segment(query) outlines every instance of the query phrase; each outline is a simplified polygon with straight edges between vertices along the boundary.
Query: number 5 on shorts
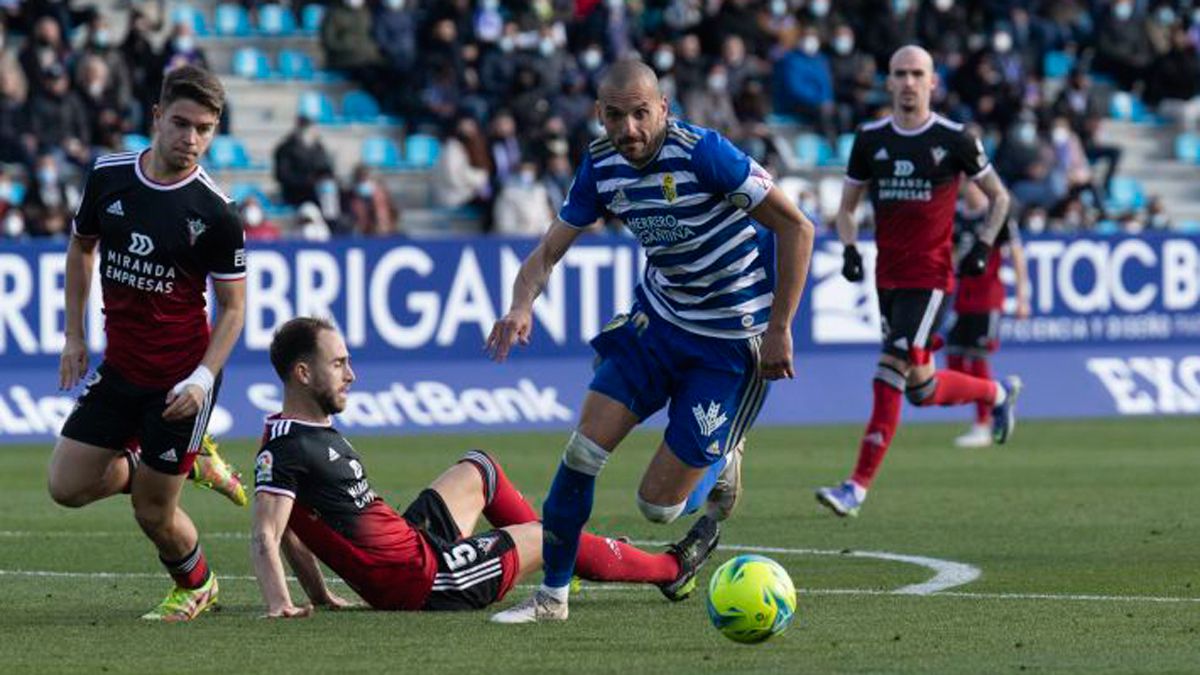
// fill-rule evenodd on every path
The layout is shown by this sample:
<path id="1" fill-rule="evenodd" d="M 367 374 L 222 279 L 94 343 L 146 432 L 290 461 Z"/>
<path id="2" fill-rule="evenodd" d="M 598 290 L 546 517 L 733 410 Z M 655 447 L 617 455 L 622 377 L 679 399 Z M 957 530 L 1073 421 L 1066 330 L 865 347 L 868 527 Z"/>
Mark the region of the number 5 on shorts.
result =
<path id="1" fill-rule="evenodd" d="M 475 548 L 472 544 L 466 543 L 462 543 L 457 545 L 449 551 L 443 552 L 443 556 L 447 566 L 450 571 L 454 571 L 472 563 L 477 559 L 477 553 Z"/>

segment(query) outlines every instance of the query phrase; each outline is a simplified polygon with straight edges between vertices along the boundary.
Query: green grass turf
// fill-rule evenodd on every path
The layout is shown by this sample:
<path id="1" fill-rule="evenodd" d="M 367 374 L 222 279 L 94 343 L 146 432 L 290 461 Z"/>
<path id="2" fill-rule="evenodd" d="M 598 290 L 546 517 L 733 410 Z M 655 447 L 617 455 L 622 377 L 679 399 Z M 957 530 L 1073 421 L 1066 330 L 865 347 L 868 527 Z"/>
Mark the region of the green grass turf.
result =
<path id="1" fill-rule="evenodd" d="M 124 498 L 72 511 L 52 505 L 44 491 L 47 446 L 0 448 L 0 622 L 0 671 L 11 672 L 84 671 L 331 672 L 340 670 L 410 672 L 773 672 L 821 671 L 990 672 L 1195 672 L 1200 669 L 1200 448 L 1200 422 L 1193 418 L 1163 419 L 1024 423 L 1009 447 L 965 451 L 950 446 L 960 426 L 910 425 L 902 429 L 860 518 L 842 520 L 817 509 L 811 489 L 843 479 L 854 458 L 858 427 L 825 427 L 757 430 L 747 450 L 745 499 L 724 531 L 722 543 L 822 550 L 883 551 L 966 562 L 983 570 L 981 578 L 940 597 L 899 596 L 885 592 L 930 578 L 931 571 L 909 564 L 834 555 L 771 554 L 789 570 L 800 590 L 798 620 L 787 634 L 760 646 L 731 644 L 709 627 L 701 594 L 681 604 L 668 604 L 654 589 L 588 586 L 572 601 L 572 618 L 567 624 L 511 627 L 489 625 L 487 611 L 443 616 L 352 611 L 290 622 L 264 622 L 247 552 L 248 511 L 234 508 L 217 496 L 188 486 L 183 503 L 198 523 L 210 562 L 222 578 L 222 609 L 186 626 L 153 625 L 136 619 L 169 589 L 149 543 L 138 534 Z M 549 485 L 565 434 L 353 438 L 379 495 L 402 504 L 468 447 L 494 449 L 519 487 L 536 503 Z M 677 538 L 688 525 L 654 526 L 637 516 L 633 492 L 657 437 L 650 432 L 631 438 L 600 476 L 592 530 L 659 541 Z M 248 470 L 254 453 L 251 442 L 227 442 L 226 456 Z M 102 577 L 11 574 L 12 569 L 117 574 Z M 1071 598 L 1080 595 L 1191 599 L 1183 602 Z M 721 550 L 701 575 L 701 581 L 733 551 Z M 519 587 L 503 606 L 529 592 Z"/>

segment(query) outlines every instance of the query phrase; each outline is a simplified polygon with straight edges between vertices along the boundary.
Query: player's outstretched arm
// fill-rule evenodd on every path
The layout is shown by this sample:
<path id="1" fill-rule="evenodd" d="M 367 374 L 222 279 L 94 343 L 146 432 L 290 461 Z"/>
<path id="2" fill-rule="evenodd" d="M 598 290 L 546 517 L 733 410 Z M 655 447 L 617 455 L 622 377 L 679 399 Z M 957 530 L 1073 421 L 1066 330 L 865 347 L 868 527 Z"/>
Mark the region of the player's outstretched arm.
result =
<path id="1" fill-rule="evenodd" d="M 557 218 L 532 253 L 523 262 L 514 284 L 511 305 L 506 315 L 497 321 L 487 339 L 485 347 L 490 357 L 497 362 L 504 362 L 515 344 L 528 345 L 532 328 L 532 309 L 534 301 L 540 295 L 556 265 L 580 233 L 580 229 L 567 225 Z"/>
<path id="2" fill-rule="evenodd" d="M 314 605 L 337 610 L 351 606 L 350 602 L 333 593 L 328 587 L 315 555 L 310 551 L 290 528 L 284 531 L 281 543 L 283 553 L 305 592 Z"/>
<path id="3" fill-rule="evenodd" d="M 64 390 L 72 388 L 86 373 L 88 366 L 88 356 L 84 329 L 86 304 L 89 294 L 95 258 L 95 251 L 98 239 L 72 236 L 68 246 L 66 265 L 65 294 L 65 341 L 60 360 L 60 371 L 59 388 Z"/>
<path id="4" fill-rule="evenodd" d="M 791 327 L 807 277 L 812 254 L 815 227 L 778 187 L 772 187 L 764 199 L 749 213 L 753 218 L 773 232 L 776 240 L 777 270 L 773 301 L 761 351 L 761 372 L 765 379 L 794 378 L 794 372 Z"/>
<path id="5" fill-rule="evenodd" d="M 287 528 L 287 524 L 293 504 L 292 497 L 265 492 L 257 492 L 255 498 L 251 542 L 251 555 L 255 574 L 267 608 L 266 618 L 291 618 L 307 616 L 312 612 L 312 607 L 294 607 L 287 585 L 280 551 L 282 537 Z"/>
<path id="6" fill-rule="evenodd" d="M 167 406 L 162 415 L 165 420 L 187 419 L 197 413 L 215 381 L 215 374 L 222 369 L 241 333 L 245 317 L 245 279 L 231 280 L 217 280 L 214 284 L 218 312 L 218 316 L 209 345 L 196 371 L 173 388 L 166 397 Z"/>

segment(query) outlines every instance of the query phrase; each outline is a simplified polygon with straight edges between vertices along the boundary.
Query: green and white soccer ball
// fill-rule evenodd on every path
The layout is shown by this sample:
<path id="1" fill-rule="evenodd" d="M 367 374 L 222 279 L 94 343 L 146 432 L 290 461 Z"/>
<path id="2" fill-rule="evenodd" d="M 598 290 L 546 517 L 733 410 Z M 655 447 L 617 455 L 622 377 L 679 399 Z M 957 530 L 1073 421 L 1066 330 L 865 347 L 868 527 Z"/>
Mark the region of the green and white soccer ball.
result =
<path id="1" fill-rule="evenodd" d="M 756 555 L 740 555 L 722 564 L 714 573 L 709 584 L 707 607 L 711 622 L 726 637 L 739 643 L 759 643 L 785 631 L 793 619 L 796 606 L 796 596 L 793 582 L 782 566 L 767 557 Z"/>

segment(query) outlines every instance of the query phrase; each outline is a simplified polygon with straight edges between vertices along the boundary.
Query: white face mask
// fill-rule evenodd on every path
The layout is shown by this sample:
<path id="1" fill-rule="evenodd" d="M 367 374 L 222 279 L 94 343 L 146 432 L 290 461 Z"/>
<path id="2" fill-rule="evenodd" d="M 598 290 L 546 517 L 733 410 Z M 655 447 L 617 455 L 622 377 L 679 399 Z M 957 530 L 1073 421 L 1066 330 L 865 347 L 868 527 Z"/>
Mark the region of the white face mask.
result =
<path id="1" fill-rule="evenodd" d="M 819 17 L 823 17 L 828 14 L 830 7 L 828 2 L 819 0 L 815 0 L 810 6 L 810 9 L 814 16 Z"/>
<path id="2" fill-rule="evenodd" d="M 581 59 L 582 65 L 589 70 L 595 70 L 602 64 L 603 56 L 599 49 L 588 49 L 583 52 Z"/>
<path id="3" fill-rule="evenodd" d="M 954 0 L 935 0 L 934 5 L 937 10 L 941 12 L 945 12 L 952 8 L 954 4 Z"/>
<path id="4" fill-rule="evenodd" d="M 671 50 L 661 49 L 654 53 L 654 64 L 657 69 L 661 71 L 665 71 L 669 70 L 673 67 L 675 60 L 675 55 Z"/>
<path id="5" fill-rule="evenodd" d="M 243 209 L 243 219 L 247 225 L 254 227 L 260 225 L 264 218 L 263 210 L 257 205 L 252 204 Z"/>
<path id="6" fill-rule="evenodd" d="M 833 44 L 835 50 L 842 55 L 846 55 L 852 52 L 854 45 L 853 37 L 843 35 L 835 37 Z"/>
<path id="7" fill-rule="evenodd" d="M 548 57 L 554 52 L 555 46 L 553 40 L 550 38 L 543 38 L 539 44 L 539 52 L 544 57 Z"/>
<path id="8" fill-rule="evenodd" d="M 709 90 L 715 93 L 724 93 L 727 89 L 728 84 L 726 75 L 718 73 L 713 73 L 708 78 L 707 83 Z"/>
<path id="9" fill-rule="evenodd" d="M 402 10 L 405 6 L 405 0 L 385 0 L 385 6 L 389 9 L 395 11 Z"/>
<path id="10" fill-rule="evenodd" d="M 1060 126 L 1054 128 L 1051 135 L 1052 139 L 1055 144 L 1063 144 L 1067 143 L 1070 137 L 1070 132 L 1067 128 Z"/>
<path id="11" fill-rule="evenodd" d="M 1012 37 L 1007 33 L 1002 32 L 994 34 L 992 44 L 993 48 L 997 53 L 1004 54 L 1009 52 L 1012 47 Z"/>
<path id="12" fill-rule="evenodd" d="M 1114 6 L 1113 11 L 1117 19 L 1122 21 L 1127 20 L 1132 16 L 1133 10 L 1132 4 L 1128 3 L 1121 3 Z"/>
<path id="13" fill-rule="evenodd" d="M 893 5 L 894 13 L 898 15 L 906 14 L 912 6 L 910 0 L 893 0 Z"/>
<path id="14" fill-rule="evenodd" d="M 365 0 L 345 0 L 346 6 L 352 9 L 358 9 L 363 7 Z"/>
<path id="15" fill-rule="evenodd" d="M 523 186 L 527 187 L 532 185 L 536 179 L 535 171 L 523 170 L 518 175 L 519 183 Z"/>
<path id="16" fill-rule="evenodd" d="M 513 51 L 515 44 L 513 38 L 509 36 L 505 36 L 499 40 L 498 45 L 501 51 L 505 53 L 509 53 Z"/>
<path id="17" fill-rule="evenodd" d="M 355 189 L 358 195 L 363 198 L 371 198 L 374 194 L 375 188 L 372 182 L 365 180 L 356 184 Z"/>
<path id="18" fill-rule="evenodd" d="M 1018 139 L 1025 145 L 1031 145 L 1036 141 L 1037 135 L 1036 127 L 1032 124 L 1025 123 L 1018 128 L 1017 135 Z"/>
<path id="19" fill-rule="evenodd" d="M 1172 8 L 1168 6 L 1162 6 L 1157 12 L 1158 21 L 1163 25 L 1170 25 L 1174 23 L 1175 19 L 1175 14 Z"/>
<path id="20" fill-rule="evenodd" d="M 54 185 L 57 181 L 58 176 L 56 170 L 53 168 L 49 167 L 38 169 L 36 173 L 39 183 L 44 186 Z"/>
<path id="21" fill-rule="evenodd" d="M 87 85 L 87 92 L 90 97 L 97 100 L 103 93 L 104 89 L 104 83 L 97 81 Z"/>
<path id="22" fill-rule="evenodd" d="M 809 55 L 814 55 L 820 50 L 820 41 L 818 37 L 814 36 L 806 36 L 802 42 L 802 50 Z"/>
<path id="23" fill-rule="evenodd" d="M 786 0 L 773 0 L 770 4 L 770 10 L 772 14 L 777 17 L 780 17 L 787 13 L 788 5 Z"/>
<path id="24" fill-rule="evenodd" d="M 193 49 L 195 44 L 193 36 L 187 35 L 174 38 L 173 43 L 172 43 L 176 51 L 183 53 L 190 53 Z"/>
<path id="25" fill-rule="evenodd" d="M 1044 231 L 1046 227 L 1046 221 L 1044 216 L 1040 215 L 1031 215 L 1026 223 L 1027 230 L 1032 233 L 1040 233 Z"/>

